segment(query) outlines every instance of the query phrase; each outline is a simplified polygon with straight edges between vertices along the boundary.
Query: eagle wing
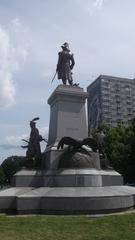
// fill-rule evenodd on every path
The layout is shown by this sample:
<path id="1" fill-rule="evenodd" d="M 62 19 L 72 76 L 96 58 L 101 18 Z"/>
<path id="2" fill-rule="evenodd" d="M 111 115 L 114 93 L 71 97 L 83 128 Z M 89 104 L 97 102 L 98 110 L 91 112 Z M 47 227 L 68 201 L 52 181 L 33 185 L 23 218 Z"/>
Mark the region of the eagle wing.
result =
<path id="1" fill-rule="evenodd" d="M 86 138 L 82 141 L 82 145 L 86 145 L 92 148 L 93 151 L 96 152 L 98 148 L 96 140 L 92 138 Z"/>
<path id="2" fill-rule="evenodd" d="M 57 148 L 58 150 L 61 146 L 62 150 L 65 143 L 65 145 L 73 146 L 74 147 L 78 145 L 78 141 L 70 137 L 65 137 L 61 138 L 61 139 L 58 144 Z"/>

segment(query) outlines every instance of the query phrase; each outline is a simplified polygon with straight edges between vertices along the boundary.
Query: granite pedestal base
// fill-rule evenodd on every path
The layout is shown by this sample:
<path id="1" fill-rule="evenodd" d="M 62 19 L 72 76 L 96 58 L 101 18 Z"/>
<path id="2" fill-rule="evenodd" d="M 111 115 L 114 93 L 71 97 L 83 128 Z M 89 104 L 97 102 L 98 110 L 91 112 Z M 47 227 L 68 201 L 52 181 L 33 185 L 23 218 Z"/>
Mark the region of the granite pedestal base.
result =
<path id="1" fill-rule="evenodd" d="M 13 176 L 12 182 L 12 186 L 15 187 L 93 187 L 112 186 L 119 186 L 123 184 L 123 179 L 121 175 L 115 171 L 112 171 L 108 170 L 108 171 L 92 169 L 61 169 L 57 170 L 37 171 L 27 170 L 23 170 L 17 173 Z"/>
<path id="2" fill-rule="evenodd" d="M 126 210 L 135 206 L 135 190 L 131 187 L 118 187 L 94 187 L 88 188 L 90 187 L 80 188 L 82 187 L 76 188 L 71 187 L 64 189 L 66 188 L 39 188 L 23 194 L 17 198 L 17 213 L 29 213 L 62 214 L 82 214 L 86 213 L 88 214 L 114 212 Z"/>
<path id="3" fill-rule="evenodd" d="M 37 171 L 27 170 L 23 169 L 23 170 L 17 173 L 13 178 L 12 184 L 12 188 L 5 190 L 0 192 L 0 212 L 14 212 L 20 214 L 34 214 L 32 213 L 41 214 L 89 214 L 106 213 L 113 212 L 124 211 L 130 208 L 134 208 L 135 204 L 135 188 L 127 186 L 122 186 L 123 182 L 121 175 L 114 171 L 107 171 L 92 169 L 65 169 L 42 171 Z"/>
<path id="4" fill-rule="evenodd" d="M 0 193 L 0 206 L 1 212 L 7 212 L 12 210 L 19 214 L 34 214 L 32 213 L 41 214 L 89 214 L 106 213 L 122 211 L 135 207 L 135 188 L 126 186 L 113 186 L 111 187 L 63 187 L 57 188 L 43 187 L 31 189 L 32 188 L 12 188 L 9 190 L 5 190 Z"/>

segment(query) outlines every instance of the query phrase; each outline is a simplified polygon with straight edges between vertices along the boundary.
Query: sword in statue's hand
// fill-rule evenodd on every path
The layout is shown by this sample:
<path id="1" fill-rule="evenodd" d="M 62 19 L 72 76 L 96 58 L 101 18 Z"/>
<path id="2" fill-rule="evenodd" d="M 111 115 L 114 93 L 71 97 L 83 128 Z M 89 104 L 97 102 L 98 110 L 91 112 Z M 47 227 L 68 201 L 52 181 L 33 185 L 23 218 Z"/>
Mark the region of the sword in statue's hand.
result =
<path id="1" fill-rule="evenodd" d="M 57 72 L 58 71 L 56 71 L 53 78 L 52 77 L 51 85 L 54 80 L 56 76 Z"/>

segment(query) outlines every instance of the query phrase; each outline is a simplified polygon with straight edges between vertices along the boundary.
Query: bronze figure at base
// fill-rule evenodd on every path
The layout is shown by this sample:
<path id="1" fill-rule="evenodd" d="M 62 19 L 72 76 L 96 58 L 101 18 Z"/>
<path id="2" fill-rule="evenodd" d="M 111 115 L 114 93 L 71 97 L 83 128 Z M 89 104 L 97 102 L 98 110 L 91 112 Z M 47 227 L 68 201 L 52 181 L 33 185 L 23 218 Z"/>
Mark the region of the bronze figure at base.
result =
<path id="1" fill-rule="evenodd" d="M 26 162 L 27 167 L 41 167 L 42 154 L 41 151 L 40 142 L 43 141 L 47 142 L 48 141 L 43 138 L 42 137 L 39 133 L 39 131 L 36 127 L 36 121 L 39 120 L 39 117 L 37 117 L 30 121 L 30 126 L 31 130 L 29 139 L 28 141 L 24 139 L 21 139 L 25 142 L 29 144 L 25 146 L 22 146 L 22 148 L 27 148 L 26 154 L 27 162 L 27 164 Z"/>

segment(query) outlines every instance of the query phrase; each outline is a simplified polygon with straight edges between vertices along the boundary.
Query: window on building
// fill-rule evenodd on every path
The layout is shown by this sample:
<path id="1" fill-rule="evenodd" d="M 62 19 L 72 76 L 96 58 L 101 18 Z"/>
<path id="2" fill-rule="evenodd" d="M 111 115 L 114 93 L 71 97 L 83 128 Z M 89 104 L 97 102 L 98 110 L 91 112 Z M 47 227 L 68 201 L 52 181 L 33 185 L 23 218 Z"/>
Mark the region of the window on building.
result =
<path id="1" fill-rule="evenodd" d="M 132 119 L 129 119 L 128 122 L 128 124 L 131 124 L 132 123 Z"/>
<path id="2" fill-rule="evenodd" d="M 131 91 L 131 87 L 129 85 L 125 85 L 124 88 L 126 91 Z"/>
<path id="3" fill-rule="evenodd" d="M 131 105 L 131 101 L 127 101 L 126 103 L 127 105 Z"/>
<path id="4" fill-rule="evenodd" d="M 121 112 L 117 112 L 117 116 L 121 116 L 123 114 Z"/>
<path id="5" fill-rule="evenodd" d="M 120 124 L 122 123 L 122 119 L 117 119 L 117 123 Z"/>
<path id="6" fill-rule="evenodd" d="M 122 97 L 118 94 L 115 94 L 116 99 L 120 99 Z"/>
<path id="7" fill-rule="evenodd" d="M 118 113 L 121 109 L 121 107 L 119 106 L 118 107 L 117 105 L 116 110 Z"/>

